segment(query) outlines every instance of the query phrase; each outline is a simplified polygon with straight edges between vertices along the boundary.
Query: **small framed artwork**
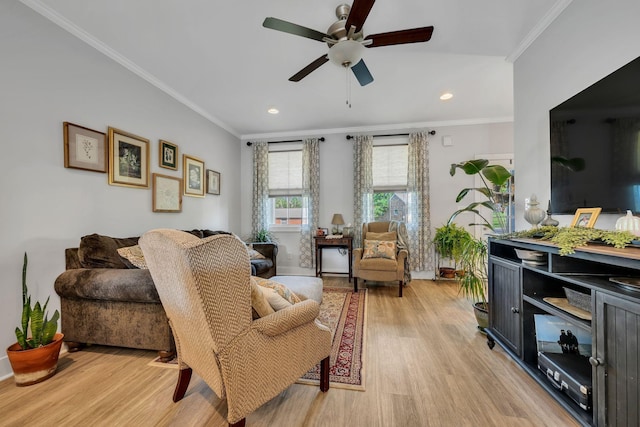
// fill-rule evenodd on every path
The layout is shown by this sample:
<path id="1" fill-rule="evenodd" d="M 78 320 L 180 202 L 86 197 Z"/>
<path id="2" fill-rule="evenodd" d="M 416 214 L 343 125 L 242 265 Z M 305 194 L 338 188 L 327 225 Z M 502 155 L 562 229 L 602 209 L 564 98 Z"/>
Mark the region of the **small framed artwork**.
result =
<path id="1" fill-rule="evenodd" d="M 205 191 L 205 181 L 204 183 L 205 175 L 204 162 L 200 159 L 189 155 L 183 154 L 183 170 L 184 192 L 185 196 L 198 197 L 204 197 Z"/>
<path id="2" fill-rule="evenodd" d="M 159 167 L 175 170 L 179 169 L 178 168 L 178 146 L 170 142 L 162 140 L 159 140 Z"/>
<path id="3" fill-rule="evenodd" d="M 109 143 L 109 184 L 131 187 L 144 188 L 149 188 L 149 140 L 133 134 L 109 127 L 108 131 Z"/>
<path id="4" fill-rule="evenodd" d="M 107 173 L 107 160 L 108 152 L 106 134 L 81 126 L 68 122 L 63 122 L 64 150 L 64 168 L 73 168 L 98 172 Z"/>
<path id="5" fill-rule="evenodd" d="M 182 179 L 155 173 L 153 175 L 153 184 L 152 207 L 153 212 L 167 212 L 176 213 L 182 211 Z"/>
<path id="6" fill-rule="evenodd" d="M 572 220 L 571 227 L 580 227 L 593 228 L 596 222 L 597 218 L 601 211 L 601 208 L 585 208 L 577 209 Z"/>
<path id="7" fill-rule="evenodd" d="M 206 170 L 207 178 L 207 194 L 220 195 L 220 173 L 212 170 Z"/>

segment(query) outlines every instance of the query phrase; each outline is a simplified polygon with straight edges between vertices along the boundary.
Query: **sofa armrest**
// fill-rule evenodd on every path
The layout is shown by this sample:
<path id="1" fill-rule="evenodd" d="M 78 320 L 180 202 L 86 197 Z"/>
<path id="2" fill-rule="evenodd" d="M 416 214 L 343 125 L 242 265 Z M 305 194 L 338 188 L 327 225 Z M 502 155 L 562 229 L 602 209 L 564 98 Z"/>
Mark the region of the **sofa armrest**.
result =
<path id="1" fill-rule="evenodd" d="M 148 269 L 123 269 L 101 268 L 92 268 L 90 269 L 75 269 L 67 270 L 58 276 L 54 286 L 57 293 L 60 297 L 71 299 L 80 299 L 152 303 L 161 303 L 154 283 Z"/>
<path id="2" fill-rule="evenodd" d="M 260 275 L 261 277 L 268 278 L 277 275 L 277 264 L 276 260 L 278 252 L 278 245 L 274 243 L 270 242 L 251 242 L 247 244 L 252 246 L 254 250 L 262 254 L 266 259 L 271 260 L 272 266 L 269 270 Z"/>
<path id="3" fill-rule="evenodd" d="M 302 325 L 312 322 L 319 316 L 319 305 L 315 300 L 308 299 L 254 321 L 251 327 L 264 334 L 270 336 L 274 336 L 278 335 Z"/>

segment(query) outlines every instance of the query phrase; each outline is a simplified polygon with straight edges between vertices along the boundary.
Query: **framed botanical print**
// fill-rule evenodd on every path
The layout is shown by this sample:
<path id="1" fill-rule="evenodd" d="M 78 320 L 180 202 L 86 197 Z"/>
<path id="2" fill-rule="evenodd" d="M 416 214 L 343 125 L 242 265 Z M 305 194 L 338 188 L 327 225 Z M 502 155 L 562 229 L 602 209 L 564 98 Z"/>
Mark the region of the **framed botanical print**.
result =
<path id="1" fill-rule="evenodd" d="M 139 136 L 110 127 L 108 128 L 109 145 L 109 184 L 131 187 L 145 188 L 149 188 L 149 140 Z"/>
<path id="2" fill-rule="evenodd" d="M 189 155 L 183 154 L 183 170 L 184 192 L 185 196 L 198 197 L 204 197 L 205 191 L 205 175 L 204 162 L 200 159 Z"/>
<path id="3" fill-rule="evenodd" d="M 107 158 L 108 154 L 106 134 L 102 132 L 97 131 L 68 122 L 63 122 L 63 129 L 64 151 L 64 168 L 73 168 L 105 173 L 107 172 Z"/>
<path id="4" fill-rule="evenodd" d="M 212 170 L 206 170 L 207 178 L 207 194 L 220 195 L 220 173 Z"/>
<path id="5" fill-rule="evenodd" d="M 596 222 L 597 218 L 601 211 L 601 208 L 583 208 L 577 209 L 572 220 L 571 227 L 580 227 L 593 228 Z"/>
<path id="6" fill-rule="evenodd" d="M 159 140 L 159 167 L 175 170 L 179 169 L 178 168 L 178 146 L 170 142 L 162 140 Z"/>
<path id="7" fill-rule="evenodd" d="M 182 212 L 182 179 L 170 176 L 154 173 L 152 173 L 153 185 L 152 208 L 153 212 Z"/>

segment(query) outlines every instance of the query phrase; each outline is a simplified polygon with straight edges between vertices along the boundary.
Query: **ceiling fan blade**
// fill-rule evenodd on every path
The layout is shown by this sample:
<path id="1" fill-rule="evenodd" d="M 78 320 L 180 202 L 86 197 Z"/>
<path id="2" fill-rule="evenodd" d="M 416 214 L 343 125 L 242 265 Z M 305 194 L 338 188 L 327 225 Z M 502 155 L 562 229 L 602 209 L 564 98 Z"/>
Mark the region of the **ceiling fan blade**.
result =
<path id="1" fill-rule="evenodd" d="M 325 63 L 329 61 L 328 55 L 325 54 L 314 61 L 301 70 L 290 78 L 289 77 L 289 81 L 298 82 Z"/>
<path id="2" fill-rule="evenodd" d="M 327 34 L 305 27 L 276 18 L 268 17 L 263 21 L 263 27 L 308 38 L 319 41 L 323 41 L 323 38 L 327 37 L 331 38 Z"/>
<path id="3" fill-rule="evenodd" d="M 357 64 L 351 67 L 354 74 L 361 86 L 364 86 L 374 81 L 374 80 L 365 63 L 362 58 Z"/>
<path id="4" fill-rule="evenodd" d="M 354 0 L 349 14 L 346 23 L 345 28 L 348 32 L 352 25 L 356 27 L 356 33 L 361 31 L 365 21 L 375 2 L 375 0 Z"/>
<path id="5" fill-rule="evenodd" d="M 371 44 L 365 46 L 369 48 L 392 45 L 411 43 L 425 42 L 430 40 L 434 29 L 434 27 L 432 26 L 396 31 L 371 35 L 367 36 L 364 40 L 372 40 Z"/>

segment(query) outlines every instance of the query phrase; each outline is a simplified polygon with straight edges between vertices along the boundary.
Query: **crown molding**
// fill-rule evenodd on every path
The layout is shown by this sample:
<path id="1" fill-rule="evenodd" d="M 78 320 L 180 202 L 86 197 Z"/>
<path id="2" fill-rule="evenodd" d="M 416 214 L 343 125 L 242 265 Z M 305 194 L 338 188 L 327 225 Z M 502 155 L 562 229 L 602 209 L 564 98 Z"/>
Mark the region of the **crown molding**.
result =
<path id="1" fill-rule="evenodd" d="M 564 10 L 573 0 L 558 0 L 553 6 L 534 27 L 524 38 L 516 48 L 506 57 L 506 61 L 513 63 L 517 60 L 520 55 L 525 51 Z"/>
<path id="2" fill-rule="evenodd" d="M 206 119 L 220 127 L 236 137 L 240 137 L 239 132 L 217 118 L 208 113 L 202 108 L 185 97 L 159 79 L 101 41 L 88 33 L 83 29 L 74 24 L 38 0 L 19 0 L 25 5 L 89 45 L 143 79 Z"/>

